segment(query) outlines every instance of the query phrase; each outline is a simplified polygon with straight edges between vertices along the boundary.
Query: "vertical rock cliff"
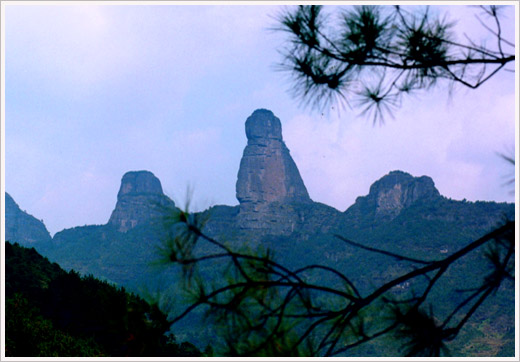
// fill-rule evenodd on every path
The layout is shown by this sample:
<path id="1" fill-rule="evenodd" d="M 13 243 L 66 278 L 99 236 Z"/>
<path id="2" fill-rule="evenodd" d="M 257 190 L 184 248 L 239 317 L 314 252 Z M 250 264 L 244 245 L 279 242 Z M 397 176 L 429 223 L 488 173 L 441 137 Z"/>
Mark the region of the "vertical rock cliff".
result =
<path id="1" fill-rule="evenodd" d="M 311 202 L 308 193 L 298 170 L 283 140 L 280 120 L 269 110 L 258 109 L 246 120 L 245 129 L 248 142 L 242 157 L 236 185 L 236 196 L 242 206 L 255 208 L 259 205 L 275 202 L 285 203 L 292 202 Z"/>
<path id="2" fill-rule="evenodd" d="M 114 227 L 121 232 L 125 232 L 140 224 L 147 222 L 154 218 L 163 216 L 167 212 L 175 207 L 174 202 L 164 195 L 160 181 L 154 174 L 148 171 L 132 171 L 126 173 L 122 178 L 120 189 L 118 193 L 116 206 L 110 217 L 108 224 Z"/>
<path id="3" fill-rule="evenodd" d="M 293 232 L 299 223 L 303 221 L 304 205 L 311 206 L 312 202 L 295 163 L 283 140 L 281 122 L 271 111 L 264 109 L 258 109 L 246 120 L 245 127 L 247 142 L 240 164 L 236 186 L 236 195 L 240 204 L 237 219 L 238 227 L 245 229 L 258 229 L 275 234 L 287 234 Z"/>

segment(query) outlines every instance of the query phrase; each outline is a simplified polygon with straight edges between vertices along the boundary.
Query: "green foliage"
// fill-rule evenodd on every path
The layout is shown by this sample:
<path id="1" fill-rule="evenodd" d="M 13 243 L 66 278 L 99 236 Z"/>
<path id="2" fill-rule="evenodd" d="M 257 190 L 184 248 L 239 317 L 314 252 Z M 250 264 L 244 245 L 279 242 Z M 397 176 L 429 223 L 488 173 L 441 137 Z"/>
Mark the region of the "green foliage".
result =
<path id="1" fill-rule="evenodd" d="M 12 297 L 6 299 L 6 356 L 29 357 L 62 357 L 85 356 L 103 356 L 102 349 L 91 339 L 74 337 L 54 327 L 51 320 L 43 317 L 37 308 L 32 306 L 30 302 L 20 294 L 18 293 Z"/>
<path id="2" fill-rule="evenodd" d="M 305 266 L 291 267 L 294 263 L 279 263 L 272 258 L 272 254 L 238 250 L 204 234 L 196 223 L 191 223 L 189 218 L 183 218 L 178 225 L 187 232 L 176 234 L 176 243 L 166 243 L 175 257 L 172 262 L 190 266 L 190 273 L 184 276 L 189 279 L 197 278 L 191 304 L 173 322 L 180 320 L 197 308 L 207 306 L 208 321 L 218 326 L 217 330 L 224 341 L 224 346 L 218 346 L 217 355 L 236 356 L 323 356 L 373 354 L 379 355 L 438 356 L 449 353 L 448 346 L 459 334 L 463 327 L 475 328 L 476 310 L 483 311 L 487 298 L 502 289 L 505 281 L 511 278 L 514 249 L 514 222 L 509 222 L 475 240 L 465 240 L 448 254 L 425 260 L 413 254 L 413 248 L 403 255 L 375 247 L 368 247 L 340 237 L 345 243 L 376 257 L 370 264 L 375 273 L 383 271 L 389 274 L 379 280 L 369 273 L 365 280 L 372 280 L 372 285 L 361 285 L 354 279 L 362 273 L 352 273 L 355 268 L 338 269 L 338 263 L 328 266 L 324 264 L 307 263 L 309 259 L 297 260 Z M 226 277 L 216 282 L 208 282 L 199 276 L 204 272 L 205 264 L 214 271 L 227 260 Z M 506 286 L 506 292 L 498 300 L 511 309 L 511 287 Z M 396 259 L 408 264 L 388 273 Z M 195 248 L 200 243 L 214 245 L 218 249 Z M 352 264 L 352 260 L 368 260 L 350 256 L 342 265 Z M 479 316 L 485 320 L 495 317 L 487 311 Z M 489 271 L 475 276 L 476 266 Z M 475 285 L 476 289 L 460 290 L 461 285 L 468 286 Z M 482 245 L 489 245 L 487 254 L 482 251 Z M 473 279 L 470 283 L 461 281 L 465 278 Z M 409 240 L 401 241 L 405 245 L 410 245 Z M 389 221 L 381 221 L 382 225 L 389 225 Z M 430 306 L 429 312 L 425 313 L 426 306 Z M 392 346 L 402 346 L 395 351 Z M 372 226 L 379 224 L 372 219 Z M 292 246 L 292 250 L 302 248 Z"/>
<path id="3" fill-rule="evenodd" d="M 414 356 L 449 356 L 449 351 L 445 344 L 446 338 L 446 332 L 436 320 L 430 307 L 429 313 L 421 309 L 412 307 L 403 312 L 400 307 L 394 309 L 396 321 L 399 323 L 399 328 L 395 333 L 398 338 L 404 340 L 402 350 L 407 357 Z"/>
<path id="4" fill-rule="evenodd" d="M 265 260 L 283 261 L 283 266 L 292 271 L 318 264 L 339 271 L 351 281 L 362 296 L 414 269 L 415 264 L 350 245 L 333 235 L 339 235 L 369 247 L 417 259 L 434 260 L 447 256 L 492 229 L 501 214 L 506 217 L 514 214 L 514 205 L 485 202 L 470 203 L 438 198 L 414 203 L 390 221 L 375 214 L 375 206 L 363 202 L 363 197 L 343 215 L 336 211 L 332 213 L 323 205 L 319 205 L 319 212 L 308 210 L 309 206 L 284 205 L 286 209 L 299 213 L 309 220 L 303 229 L 299 229 L 289 236 L 255 235 L 225 227 L 226 248 L 238 254 L 258 256 L 261 260 L 244 264 L 244 270 L 259 280 L 268 273 L 260 267 Z M 126 288 L 146 295 L 172 317 L 179 316 L 190 304 L 201 302 L 200 296 L 232 283 L 245 281 L 238 272 L 232 259 L 223 264 L 222 259 L 207 256 L 222 251 L 217 245 L 208 243 L 192 230 L 174 227 L 169 239 L 163 225 L 157 221 L 148 225 L 141 225 L 123 234 L 105 226 L 82 227 L 64 231 L 56 236 L 54 249 L 46 251 L 51 258 L 86 274 L 92 273 L 107 280 L 115 280 Z M 214 304 L 217 308 L 227 304 L 235 311 L 236 330 L 226 330 L 227 315 L 203 303 L 175 323 L 175 333 L 179 340 L 194 341 L 200 349 L 210 344 L 214 355 L 258 355 L 270 353 L 312 355 L 317 354 L 317 346 L 306 341 L 288 351 L 276 351 L 272 344 L 262 342 L 270 331 L 277 329 L 276 340 L 286 338 L 281 346 L 290 346 L 299 340 L 294 336 L 304 332 L 304 323 L 288 320 L 278 325 L 267 317 L 266 328 L 247 331 L 247 317 L 258 324 L 262 319 L 262 304 L 270 303 L 273 310 L 283 302 L 287 287 L 280 286 L 278 291 L 261 294 L 257 287 L 244 290 L 240 298 L 233 299 L 233 292 L 224 295 Z M 454 355 L 476 354 L 478 350 L 487 350 L 506 355 L 511 355 L 508 330 L 511 320 L 501 318 L 512 312 L 512 289 L 502 282 L 502 286 L 493 297 L 493 304 L 502 308 L 492 308 L 487 303 L 467 322 L 457 338 L 446 343 Z M 478 288 L 480 280 L 472 275 L 487 275 L 490 271 L 484 249 L 471 254 L 448 269 L 429 294 L 429 303 L 435 306 L 435 317 L 445 317 L 472 293 L 460 291 L 462 285 L 468 288 Z M 350 347 L 341 355 L 358 356 L 401 355 L 393 339 L 382 337 Z M 362 319 L 352 320 L 352 326 L 345 327 L 350 337 L 343 336 L 337 345 L 345 347 L 355 342 L 360 324 L 368 337 L 384 328 L 377 317 L 378 313 L 364 314 Z M 354 293 L 353 289 L 338 276 L 316 269 L 307 269 L 301 274 L 307 283 Z M 389 291 L 391 299 L 411 297 L 426 286 L 427 279 L 423 278 L 394 287 Z M 206 222 L 208 214 L 183 214 L 170 221 L 178 224 Z M 323 309 L 338 304 L 338 300 L 313 292 L 313 303 Z M 490 326 L 489 331 L 495 336 L 492 349 L 478 331 L 484 321 Z M 299 297 L 294 297 L 286 310 L 305 310 Z M 186 282 L 189 298 L 185 300 L 181 285 Z M 224 212 L 232 217 L 235 209 L 227 207 Z M 174 261 L 179 267 L 168 270 Z M 474 349 L 465 349 L 466 345 L 476 345 Z M 329 329 L 337 320 L 330 319 Z M 505 329 L 497 328 L 498 320 Z M 185 245 L 183 235 L 190 238 Z M 264 249 L 257 249 L 254 245 L 262 245 Z M 502 245 L 500 259 L 504 257 Z M 202 255 L 206 260 L 200 263 Z"/>
<path id="5" fill-rule="evenodd" d="M 15 356 L 25 355 L 32 356 L 177 356 L 199 356 L 200 352 L 190 343 L 177 344 L 172 336 L 166 335 L 170 328 L 170 323 L 157 305 L 151 305 L 135 295 L 129 294 L 122 288 L 116 288 L 106 282 L 98 280 L 91 276 L 81 277 L 76 271 L 65 272 L 55 264 L 51 264 L 33 249 L 27 249 L 15 244 L 6 243 L 6 283 L 7 317 L 6 330 L 8 355 Z"/>
<path id="6" fill-rule="evenodd" d="M 266 261 L 281 262 L 287 270 L 294 271 L 314 265 L 320 265 L 335 270 L 348 277 L 360 295 L 364 295 L 416 268 L 416 264 L 355 246 L 333 236 L 336 234 L 370 248 L 388 251 L 418 260 L 437 260 L 449 255 L 492 229 L 502 214 L 507 218 L 514 214 L 514 205 L 485 202 L 469 203 L 439 197 L 416 202 L 404 209 L 394 219 L 382 218 L 374 212 L 376 207 L 362 197 L 344 214 L 323 205 L 281 205 L 285 210 L 296 213 L 306 220 L 305 224 L 288 236 L 262 235 L 235 229 L 231 224 L 238 208 L 219 207 L 207 213 L 174 215 L 167 227 L 174 225 L 169 235 L 161 219 L 121 233 L 107 226 L 91 226 L 66 230 L 56 235 L 53 248 L 46 251 L 46 255 L 68 268 L 77 269 L 84 275 L 93 274 L 108 281 L 116 281 L 127 289 L 145 296 L 174 318 L 195 302 L 197 307 L 175 323 L 175 334 L 179 340 L 194 341 L 199 349 L 211 345 L 214 355 L 302 354 L 307 356 L 318 354 L 318 346 L 305 340 L 295 348 L 277 351 L 273 344 L 275 340 L 283 339 L 282 347 L 293 346 L 305 329 L 305 323 L 292 318 L 277 324 L 275 313 L 268 317 L 262 307 L 269 304 L 274 311 L 283 301 L 291 285 L 277 286 L 278 290 L 241 287 L 241 296 L 235 298 L 233 290 L 220 296 L 212 307 L 199 298 L 229 284 L 246 282 L 232 258 L 223 263 L 224 255 L 217 258 L 213 254 L 225 254 L 219 246 L 205 241 L 195 228 L 183 228 L 187 223 L 201 227 L 209 215 L 208 230 L 212 227 L 212 219 L 224 216 L 224 234 L 215 239 L 226 241 L 225 248 L 241 256 L 256 256 L 259 260 L 247 259 L 242 270 L 259 281 L 267 282 L 272 270 L 260 268 Z M 493 296 L 493 307 L 487 302 L 466 322 L 458 337 L 446 343 L 454 355 L 476 355 L 480 349 L 503 355 L 511 355 L 510 334 L 511 320 L 503 317 L 512 314 L 514 297 L 509 283 L 503 283 Z M 475 292 L 460 290 L 462 285 L 466 288 L 477 288 L 482 280 L 473 275 L 486 276 L 493 266 L 492 260 L 503 260 L 507 244 L 503 244 L 497 257 L 492 247 L 487 258 L 484 247 L 454 263 L 430 292 L 427 303 L 434 305 L 434 315 L 438 318 L 446 318 L 455 307 Z M 380 319 L 378 309 L 370 313 L 363 312 L 363 318 L 353 318 L 338 343 L 338 349 L 349 347 L 339 355 L 360 356 L 395 356 L 401 354 L 393 339 L 383 336 L 352 346 L 361 334 L 360 325 L 367 337 L 385 328 L 388 316 L 383 312 Z M 317 268 L 308 268 L 300 273 L 306 283 L 339 290 L 351 295 L 356 293 L 340 276 Z M 412 297 L 428 285 L 426 277 L 398 285 L 389 290 L 387 298 L 394 300 Z M 315 306 L 324 309 L 336 306 L 336 311 L 341 309 L 341 298 L 327 296 L 313 291 L 311 296 Z M 292 297 L 284 315 L 301 313 L 306 308 L 301 296 Z M 227 330 L 226 324 L 232 317 L 217 309 L 227 305 L 234 311 L 235 329 Z M 482 323 L 487 323 L 489 333 L 494 336 L 492 349 L 479 330 Z M 266 329 L 246 330 L 248 326 L 265 322 Z M 340 320 L 332 318 L 324 326 L 331 328 Z M 262 342 L 276 328 L 276 338 Z M 315 331 L 312 338 L 316 338 L 327 333 Z M 474 345 L 475 349 L 465 349 L 466 345 Z M 184 282 L 187 292 L 180 288 Z M 171 268 L 173 261 L 178 267 Z"/>

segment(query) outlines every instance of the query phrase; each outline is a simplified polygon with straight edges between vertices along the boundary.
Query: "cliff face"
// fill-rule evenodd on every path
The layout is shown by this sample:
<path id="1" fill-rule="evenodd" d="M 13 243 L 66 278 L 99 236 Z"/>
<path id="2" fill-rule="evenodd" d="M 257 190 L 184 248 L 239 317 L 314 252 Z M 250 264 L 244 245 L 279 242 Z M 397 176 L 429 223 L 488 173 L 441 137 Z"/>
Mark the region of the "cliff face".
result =
<path id="1" fill-rule="evenodd" d="M 111 215 L 108 224 L 114 227 L 121 232 L 126 232 L 131 229 L 140 224 L 145 223 L 154 218 L 162 216 L 167 212 L 175 207 L 175 203 L 163 194 L 161 183 L 158 178 L 148 171 L 132 171 L 126 173 L 122 179 L 120 189 L 118 193 L 116 206 Z"/>
<path id="2" fill-rule="evenodd" d="M 383 217 L 388 217 L 392 218 L 400 213 L 402 209 L 410 206 L 414 203 L 420 200 L 431 200 L 440 197 L 439 191 L 435 188 L 433 180 L 429 176 L 414 177 L 407 173 L 400 171 L 393 171 L 377 181 L 371 186 L 369 196 L 375 203 L 376 215 Z"/>
<path id="3" fill-rule="evenodd" d="M 305 186 L 297 168 L 283 140 L 280 120 L 270 111 L 263 109 L 258 109 L 246 120 L 245 129 L 248 142 L 241 160 L 236 187 L 237 198 L 242 207 L 256 206 L 260 204 L 268 204 L 274 202 L 311 202 Z"/>
<path id="4" fill-rule="evenodd" d="M 236 195 L 239 202 L 238 225 L 244 229 L 256 229 L 269 230 L 276 233 L 283 234 L 291 233 L 302 220 L 302 211 L 296 209 L 294 205 L 311 205 L 312 203 L 296 165 L 289 152 L 283 140 L 281 122 L 270 110 L 258 109 L 246 120 L 245 127 L 247 142 L 240 164 L 236 186 Z"/>
<path id="5" fill-rule="evenodd" d="M 442 198 L 439 192 L 435 187 L 433 180 L 428 176 L 414 177 L 406 172 L 398 171 L 393 171 L 372 184 L 368 196 L 358 197 L 355 204 L 347 210 L 347 213 L 355 213 L 360 212 L 364 214 L 372 213 L 376 219 L 383 220 L 391 220 L 401 213 L 402 210 L 407 208 L 419 201 L 430 201 Z"/>
<path id="6" fill-rule="evenodd" d="M 18 243 L 25 246 L 33 246 L 31 244 L 46 243 L 51 241 L 51 237 L 43 222 L 21 210 L 16 203 L 8 193 L 5 193 L 5 238 L 9 241 Z"/>

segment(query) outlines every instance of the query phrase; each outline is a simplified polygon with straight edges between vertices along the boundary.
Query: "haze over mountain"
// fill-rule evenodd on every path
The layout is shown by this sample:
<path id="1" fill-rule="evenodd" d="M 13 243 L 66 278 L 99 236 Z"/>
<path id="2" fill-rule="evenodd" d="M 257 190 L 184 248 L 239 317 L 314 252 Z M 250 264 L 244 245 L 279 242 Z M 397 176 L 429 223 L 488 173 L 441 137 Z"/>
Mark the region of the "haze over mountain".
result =
<path id="1" fill-rule="evenodd" d="M 17 240 L 20 244 L 28 246 L 32 244 L 51 242 L 51 237 L 43 222 L 21 210 L 11 196 L 6 191 L 5 196 L 5 231 L 7 240 Z"/>
<path id="2" fill-rule="evenodd" d="M 280 120 L 270 111 L 259 108 L 246 120 L 245 131 L 248 142 L 243 153 L 236 184 L 237 206 L 216 205 L 196 215 L 207 220 L 204 232 L 235 247 L 262 245 L 274 251 L 281 262 L 293 267 L 319 263 L 333 267 L 353 277 L 363 293 L 375 285 L 410 269 L 410 265 L 343 244 L 334 236 L 338 234 L 367 245 L 415 257 L 434 259 L 458 249 L 489 231 L 503 220 L 514 218 L 514 204 L 505 203 L 456 201 L 443 197 L 436 188 L 433 180 L 427 176 L 415 177 L 403 171 L 393 171 L 373 183 L 368 194 L 357 198 L 355 203 L 344 212 L 311 200 L 297 167 L 283 140 Z M 71 269 L 100 278 L 142 293 L 156 288 L 176 293 L 177 276 L 175 270 L 159 267 L 160 249 L 169 233 L 164 220 L 177 210 L 174 202 L 164 195 L 160 181 L 150 171 L 132 171 L 123 175 L 114 210 L 106 224 L 71 228 L 59 232 L 51 239 L 43 224 L 21 211 L 6 193 L 6 240 L 33 247 L 66 270 Z M 486 319 L 495 320 L 513 311 L 514 290 L 509 288 L 505 296 L 483 314 Z M 480 256 L 476 256 L 452 275 L 444 287 L 455 289 L 474 272 Z M 506 340 L 495 353 L 510 353 L 509 341 L 513 320 L 500 324 L 500 341 Z M 185 336 L 202 340 L 212 340 L 211 328 L 203 331 L 186 326 Z M 205 269 L 208 276 L 218 281 L 219 267 Z M 459 300 L 460 296 L 454 295 L 452 300 L 446 302 L 446 308 Z M 413 285 L 406 285 L 404 290 L 412 290 Z M 464 285 L 472 285 L 469 278 Z"/>

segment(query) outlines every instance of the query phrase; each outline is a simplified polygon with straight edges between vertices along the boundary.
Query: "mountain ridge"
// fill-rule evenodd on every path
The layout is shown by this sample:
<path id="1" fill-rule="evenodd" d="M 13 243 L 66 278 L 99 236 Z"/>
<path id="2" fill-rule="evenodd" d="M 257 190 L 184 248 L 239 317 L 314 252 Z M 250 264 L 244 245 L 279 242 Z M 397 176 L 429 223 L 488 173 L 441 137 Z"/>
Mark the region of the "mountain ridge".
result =
<path id="1" fill-rule="evenodd" d="M 332 207 L 311 200 L 296 165 L 283 141 L 280 121 L 272 112 L 263 109 L 253 112 L 246 122 L 246 135 L 248 139 L 240 165 L 236 186 L 239 206 L 216 205 L 195 215 L 198 219 L 207 220 L 202 230 L 209 236 L 228 243 L 234 249 L 262 247 L 274 251 L 288 268 L 297 268 L 318 263 L 342 271 L 358 284 L 360 292 L 368 292 L 372 285 L 385 282 L 409 270 L 410 266 L 367 251 L 350 247 L 341 242 L 335 235 L 341 235 L 364 245 L 416 258 L 430 260 L 459 249 L 488 232 L 504 219 L 514 217 L 514 203 L 472 202 L 452 200 L 440 194 L 431 178 L 427 176 L 415 177 L 403 171 L 394 170 L 375 181 L 367 194 L 357 198 L 354 204 L 342 212 Z M 175 270 L 165 270 L 158 267 L 163 259 L 164 242 L 171 236 L 164 219 L 179 209 L 163 194 L 160 182 L 150 171 L 130 171 L 122 177 L 116 205 L 109 220 L 103 225 L 82 226 L 63 230 L 55 234 L 50 242 L 32 244 L 39 252 L 66 269 L 74 269 L 83 274 L 89 274 L 139 293 L 174 285 L 179 281 Z M 447 288 L 457 287 L 452 280 L 464 280 L 464 273 L 473 272 L 473 264 L 482 256 L 477 256 L 447 281 Z M 193 340 L 212 340 L 212 331 L 208 328 L 193 332 Z M 215 278 L 220 267 L 206 271 L 208 276 Z M 181 298 L 180 292 L 168 287 L 174 298 Z M 399 293 L 412 290 L 416 285 L 405 286 Z M 186 333 L 191 333 L 191 320 L 185 324 Z M 293 170 L 284 166 L 293 163 Z"/>
<path id="2" fill-rule="evenodd" d="M 328 233 L 344 230 L 346 225 L 364 228 L 373 225 L 391 222 L 414 205 L 427 204 L 431 206 L 429 211 L 421 214 L 423 218 L 442 219 L 449 221 L 460 221 L 458 215 L 445 211 L 450 208 L 459 210 L 487 206 L 494 211 L 486 219 L 481 211 L 473 226 L 484 225 L 488 228 L 497 223 L 504 213 L 511 218 L 514 204 L 489 202 L 467 202 L 462 206 L 462 201 L 455 201 L 442 196 L 436 188 L 433 180 L 428 176 L 415 177 L 406 172 L 398 170 L 391 171 L 371 184 L 368 195 L 359 196 L 351 206 L 342 212 L 330 206 L 311 200 L 297 167 L 283 140 L 281 121 L 268 109 L 256 109 L 245 121 L 245 132 L 247 139 L 236 180 L 236 193 L 239 206 L 217 205 L 199 213 L 208 219 L 205 230 L 213 236 L 248 235 L 253 242 L 260 242 L 264 235 L 289 236 L 295 233 L 304 234 Z M 177 210 L 175 203 L 163 193 L 161 182 L 151 171 L 128 171 L 122 177 L 116 204 L 107 223 L 98 227 L 126 233 L 140 225 L 159 223 L 164 216 Z M 26 244 L 40 240 L 42 245 L 61 243 L 63 232 L 69 234 L 81 227 L 66 229 L 55 234 L 51 239 L 43 224 L 30 216 L 23 216 L 23 220 L 30 220 L 41 232 L 31 241 L 17 234 L 17 222 L 23 214 L 12 198 L 6 193 L 6 236 Z"/>

